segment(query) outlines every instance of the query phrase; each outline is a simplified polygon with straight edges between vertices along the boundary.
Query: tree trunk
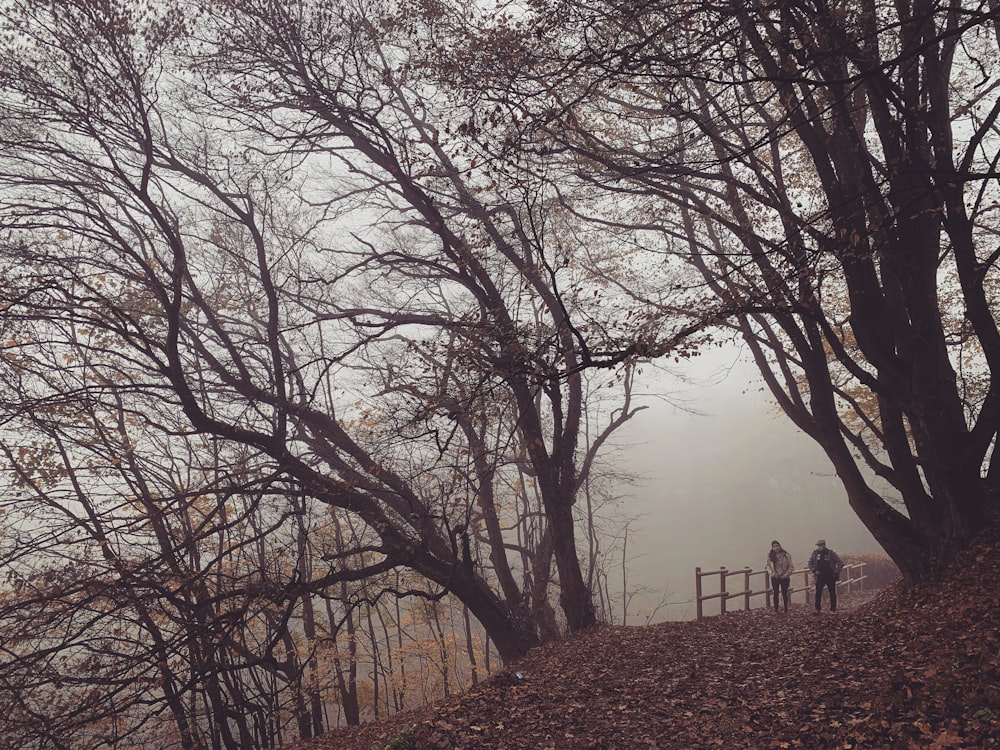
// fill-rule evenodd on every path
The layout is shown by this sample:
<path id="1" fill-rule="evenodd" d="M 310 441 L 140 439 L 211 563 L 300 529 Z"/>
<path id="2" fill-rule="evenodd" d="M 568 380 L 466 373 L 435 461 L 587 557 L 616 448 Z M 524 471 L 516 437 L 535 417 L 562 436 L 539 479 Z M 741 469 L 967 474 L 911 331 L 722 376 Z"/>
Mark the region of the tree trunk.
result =
<path id="1" fill-rule="evenodd" d="M 590 590 L 586 586 L 580 565 L 575 540 L 575 527 L 572 508 L 568 503 L 556 503 L 545 499 L 546 513 L 552 533 L 553 550 L 560 587 L 560 603 L 567 620 L 567 626 L 571 632 L 576 632 L 595 625 L 597 621 Z"/>
<path id="2" fill-rule="evenodd" d="M 468 607 L 463 605 L 462 610 L 464 627 L 466 651 L 469 663 L 471 683 L 474 686 L 479 684 L 478 662 L 474 643 L 472 625 Z"/>
<path id="3" fill-rule="evenodd" d="M 455 572 L 449 588 L 461 602 L 466 605 L 480 623 L 495 646 L 503 662 L 508 664 L 523 656 L 532 648 L 540 644 L 534 623 L 524 616 L 523 610 L 510 611 L 492 591 L 469 571 L 461 570 Z"/>
<path id="4" fill-rule="evenodd" d="M 357 653 L 356 630 L 353 617 L 353 612 L 348 612 L 345 620 L 348 642 L 348 651 L 346 676 L 343 662 L 337 650 L 333 659 L 341 707 L 348 726 L 360 726 L 360 708 L 358 700 L 357 679 L 357 666 L 356 657 Z M 329 628 L 335 643 L 339 632 L 331 603 L 328 599 L 326 606 Z M 346 583 L 341 586 L 342 596 L 346 602 L 348 593 Z"/>

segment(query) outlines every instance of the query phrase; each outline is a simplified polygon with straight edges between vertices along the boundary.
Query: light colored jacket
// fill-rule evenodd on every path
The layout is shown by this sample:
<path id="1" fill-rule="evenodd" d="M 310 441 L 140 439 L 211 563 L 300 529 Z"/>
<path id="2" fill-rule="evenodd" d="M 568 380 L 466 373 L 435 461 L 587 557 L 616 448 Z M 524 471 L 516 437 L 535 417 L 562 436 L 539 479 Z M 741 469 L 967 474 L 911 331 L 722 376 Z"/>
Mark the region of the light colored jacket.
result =
<path id="1" fill-rule="evenodd" d="M 773 562 L 770 555 L 767 556 L 766 569 L 771 578 L 786 579 L 790 577 L 794 569 L 793 563 L 790 555 L 785 549 L 778 549 Z"/>

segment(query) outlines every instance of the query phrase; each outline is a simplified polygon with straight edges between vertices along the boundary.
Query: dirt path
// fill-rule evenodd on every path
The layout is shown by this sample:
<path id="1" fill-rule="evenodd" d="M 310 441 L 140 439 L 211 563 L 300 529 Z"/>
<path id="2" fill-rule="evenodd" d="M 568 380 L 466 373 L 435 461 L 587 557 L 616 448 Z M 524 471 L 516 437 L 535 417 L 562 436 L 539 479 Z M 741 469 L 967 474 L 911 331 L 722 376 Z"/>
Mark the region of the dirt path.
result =
<path id="1" fill-rule="evenodd" d="M 816 614 L 810 606 L 798 603 L 786 614 L 761 609 L 691 622 L 666 623 L 645 627 L 600 627 L 534 651 L 516 666 L 524 680 L 502 672 L 458 699 L 394 717 L 380 724 L 342 730 L 298 746 L 294 750 L 370 750 L 374 748 L 432 750 L 605 750 L 727 748 L 891 749 L 1000 748 L 1000 609 L 997 594 L 1000 569 L 998 546 L 975 563 L 989 572 L 979 571 L 941 586 L 905 596 L 895 587 L 881 594 L 845 598 L 841 612 Z M 406 745 L 404 727 L 416 740 Z"/>

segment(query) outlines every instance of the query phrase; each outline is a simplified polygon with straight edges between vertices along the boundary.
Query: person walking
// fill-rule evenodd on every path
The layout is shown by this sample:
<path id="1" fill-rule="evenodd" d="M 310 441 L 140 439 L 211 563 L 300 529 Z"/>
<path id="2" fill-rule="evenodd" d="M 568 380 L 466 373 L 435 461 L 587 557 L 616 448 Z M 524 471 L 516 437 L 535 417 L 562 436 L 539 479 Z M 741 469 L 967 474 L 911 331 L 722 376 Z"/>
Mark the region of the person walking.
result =
<path id="1" fill-rule="evenodd" d="M 784 611 L 788 612 L 789 602 L 789 592 L 790 578 L 794 568 L 790 554 L 783 549 L 779 541 L 775 540 L 771 544 L 771 549 L 768 554 L 766 564 L 766 570 L 770 577 L 773 593 L 774 608 L 777 612 L 779 608 L 779 591 L 784 605 Z"/>
<path id="2" fill-rule="evenodd" d="M 816 547 L 812 553 L 808 564 L 808 568 L 815 578 L 815 609 L 817 613 L 821 611 L 823 589 L 828 588 L 830 597 L 830 611 L 834 613 L 837 609 L 837 582 L 844 565 L 841 559 L 834 550 L 828 548 L 824 539 L 819 539 L 816 543 Z"/>

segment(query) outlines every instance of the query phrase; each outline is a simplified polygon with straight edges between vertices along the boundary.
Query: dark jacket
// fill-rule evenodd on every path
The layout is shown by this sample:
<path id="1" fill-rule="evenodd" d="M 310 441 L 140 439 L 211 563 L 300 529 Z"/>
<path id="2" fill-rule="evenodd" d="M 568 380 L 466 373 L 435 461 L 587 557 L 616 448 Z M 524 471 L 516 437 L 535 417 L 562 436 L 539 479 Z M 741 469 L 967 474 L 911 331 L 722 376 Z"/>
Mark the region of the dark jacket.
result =
<path id="1" fill-rule="evenodd" d="M 838 580 L 844 564 L 836 552 L 828 548 L 817 547 L 812 553 L 808 565 L 809 570 L 818 578 L 827 579 Z"/>

